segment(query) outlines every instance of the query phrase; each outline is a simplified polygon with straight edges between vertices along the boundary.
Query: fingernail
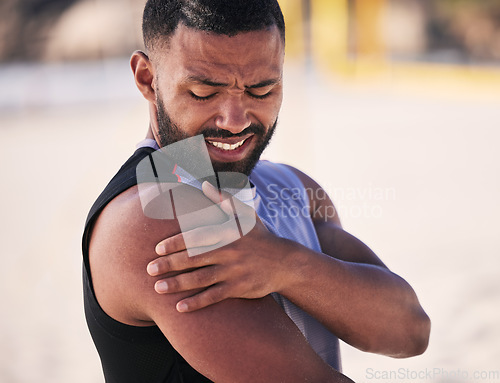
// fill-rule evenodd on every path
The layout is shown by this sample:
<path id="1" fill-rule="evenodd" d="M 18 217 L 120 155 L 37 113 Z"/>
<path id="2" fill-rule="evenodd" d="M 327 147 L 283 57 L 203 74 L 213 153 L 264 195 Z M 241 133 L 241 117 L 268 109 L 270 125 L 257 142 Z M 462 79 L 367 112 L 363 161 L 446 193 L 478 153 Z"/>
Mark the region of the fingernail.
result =
<path id="1" fill-rule="evenodd" d="M 203 185 L 213 188 L 215 187 L 208 181 L 205 181 L 202 183 L 202 187 Z"/>
<path id="2" fill-rule="evenodd" d="M 186 312 L 188 309 L 188 305 L 186 303 L 182 302 L 181 302 L 177 304 L 177 310 L 180 312 Z"/>
<path id="3" fill-rule="evenodd" d="M 157 264 L 155 263 L 149 263 L 147 267 L 147 271 L 149 275 L 154 276 L 158 274 L 159 270 L 159 268 Z"/>
<path id="4" fill-rule="evenodd" d="M 159 293 L 167 292 L 168 290 L 168 285 L 166 281 L 160 281 L 155 284 L 155 290 Z"/>
<path id="5" fill-rule="evenodd" d="M 212 190 L 218 190 L 213 184 L 208 181 L 204 181 L 202 184 L 202 190 L 203 188 L 203 187 L 207 187 Z"/>
<path id="6" fill-rule="evenodd" d="M 155 252 L 159 255 L 163 255 L 165 252 L 165 246 L 161 244 L 157 244 L 155 248 Z"/>

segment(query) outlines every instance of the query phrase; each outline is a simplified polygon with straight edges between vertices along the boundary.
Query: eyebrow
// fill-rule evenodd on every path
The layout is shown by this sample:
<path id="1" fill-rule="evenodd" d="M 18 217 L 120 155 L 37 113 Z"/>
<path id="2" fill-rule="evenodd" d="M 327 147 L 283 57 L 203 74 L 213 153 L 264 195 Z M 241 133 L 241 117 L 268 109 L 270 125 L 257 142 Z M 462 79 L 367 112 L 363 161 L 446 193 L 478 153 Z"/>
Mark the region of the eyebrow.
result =
<path id="1" fill-rule="evenodd" d="M 274 78 L 276 79 L 271 79 L 265 80 L 259 83 L 253 85 L 247 86 L 245 87 L 248 89 L 254 89 L 261 88 L 278 84 L 281 80 L 280 78 Z"/>
<path id="2" fill-rule="evenodd" d="M 198 76 L 190 76 L 185 79 L 185 82 L 189 83 L 193 83 L 210 86 L 213 87 L 225 87 L 229 86 L 229 84 L 216 82 L 204 77 Z"/>
<path id="3" fill-rule="evenodd" d="M 190 76 L 185 79 L 185 82 L 198 84 L 205 85 L 213 87 L 228 87 L 230 84 L 216 82 L 204 77 L 198 76 Z M 282 78 L 273 78 L 275 79 L 270 79 L 262 81 L 256 84 L 245 86 L 246 89 L 256 89 L 274 85 L 280 82 Z"/>

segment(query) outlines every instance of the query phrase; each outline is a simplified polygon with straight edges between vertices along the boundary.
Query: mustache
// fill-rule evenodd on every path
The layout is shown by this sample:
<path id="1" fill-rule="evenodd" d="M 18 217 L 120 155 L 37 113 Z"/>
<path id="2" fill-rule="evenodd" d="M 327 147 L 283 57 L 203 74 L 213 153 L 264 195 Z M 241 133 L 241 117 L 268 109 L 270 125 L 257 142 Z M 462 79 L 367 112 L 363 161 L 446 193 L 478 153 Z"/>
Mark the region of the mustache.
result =
<path id="1" fill-rule="evenodd" d="M 242 137 L 249 134 L 261 134 L 261 135 L 265 134 L 266 130 L 263 125 L 259 124 L 251 124 L 249 127 L 245 128 L 242 132 L 235 134 L 223 129 L 211 128 L 202 129 L 201 133 L 204 137 L 217 138 L 223 138 Z"/>

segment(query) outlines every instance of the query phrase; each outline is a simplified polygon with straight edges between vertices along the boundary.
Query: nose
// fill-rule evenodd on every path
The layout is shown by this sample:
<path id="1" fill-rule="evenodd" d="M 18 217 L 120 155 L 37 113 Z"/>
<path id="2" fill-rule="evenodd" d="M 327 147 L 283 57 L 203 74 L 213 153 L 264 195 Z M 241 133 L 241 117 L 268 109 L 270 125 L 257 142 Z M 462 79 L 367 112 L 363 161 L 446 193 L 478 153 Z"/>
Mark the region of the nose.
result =
<path id="1" fill-rule="evenodd" d="M 215 123 L 218 128 L 226 130 L 234 134 L 238 134 L 245 129 L 250 126 L 251 122 L 249 116 L 248 111 L 240 94 L 228 96 L 220 106 L 219 112 L 215 119 Z"/>

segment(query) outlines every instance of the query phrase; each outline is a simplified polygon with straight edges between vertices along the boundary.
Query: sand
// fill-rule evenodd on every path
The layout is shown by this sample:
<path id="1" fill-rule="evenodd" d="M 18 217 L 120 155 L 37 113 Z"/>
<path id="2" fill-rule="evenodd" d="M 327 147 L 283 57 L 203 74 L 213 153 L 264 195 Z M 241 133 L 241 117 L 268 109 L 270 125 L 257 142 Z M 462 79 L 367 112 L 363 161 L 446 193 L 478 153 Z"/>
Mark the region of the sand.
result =
<path id="1" fill-rule="evenodd" d="M 279 131 L 264 157 L 297 166 L 315 178 L 328 191 L 339 208 L 344 228 L 364 241 L 395 271 L 411 283 L 433 323 L 431 341 L 426 354 L 415 358 L 398 360 L 364 353 L 343 345 L 343 371 L 357 382 L 456 382 L 465 375 L 470 382 L 500 382 L 500 260 L 499 216 L 500 175 L 500 97 L 483 97 L 473 86 L 459 92 L 433 88 L 417 91 L 387 82 L 369 86 L 326 80 L 318 74 L 306 74 L 299 66 L 287 66 L 285 97 Z M 147 131 L 147 107 L 133 88 L 125 61 L 116 61 L 106 70 L 87 67 L 69 68 L 65 78 L 56 71 L 28 68 L 19 78 L 0 76 L 0 154 L 2 178 L 1 220 L 2 266 L 0 270 L 0 381 L 6 383 L 103 382 L 100 363 L 84 321 L 82 302 L 80 238 L 86 214 L 96 196 Z"/>

